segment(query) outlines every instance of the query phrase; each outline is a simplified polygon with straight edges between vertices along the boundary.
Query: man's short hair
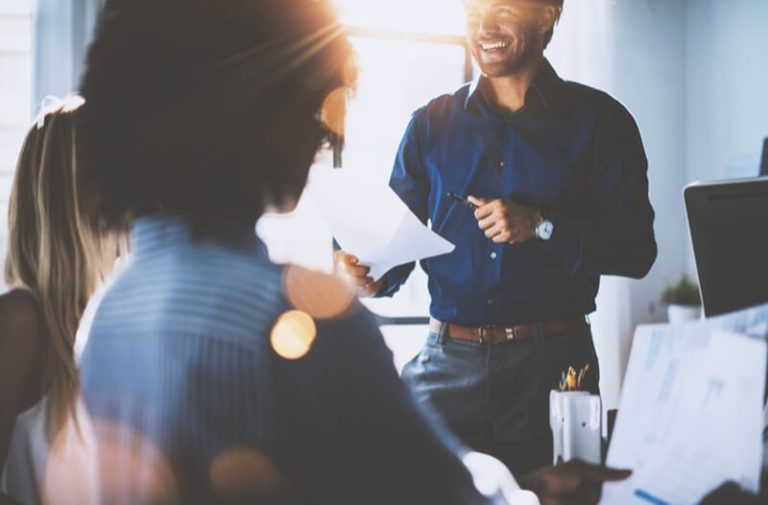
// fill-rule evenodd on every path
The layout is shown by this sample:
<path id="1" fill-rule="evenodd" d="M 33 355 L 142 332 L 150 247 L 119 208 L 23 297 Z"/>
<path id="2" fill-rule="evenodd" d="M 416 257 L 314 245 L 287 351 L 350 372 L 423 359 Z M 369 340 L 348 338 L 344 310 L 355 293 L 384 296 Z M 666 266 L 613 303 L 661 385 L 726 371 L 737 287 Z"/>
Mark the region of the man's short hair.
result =
<path id="1" fill-rule="evenodd" d="M 564 0 L 539 0 L 540 2 L 555 6 L 557 10 L 555 20 L 555 24 L 557 24 L 561 16 L 564 4 Z M 553 36 L 554 26 L 547 32 L 544 37 L 544 48 L 546 48 L 551 40 Z"/>
<path id="2" fill-rule="evenodd" d="M 80 138 L 85 189 L 97 194 L 102 219 L 108 228 L 124 228 L 136 217 L 161 213 L 179 215 L 203 229 L 225 221 L 254 222 L 270 204 L 278 206 L 299 196 L 306 181 L 307 171 L 325 134 L 318 112 L 330 92 L 349 83 L 352 51 L 346 35 L 327 0 L 107 0 L 88 58 L 81 91 L 86 101 L 80 116 Z"/>

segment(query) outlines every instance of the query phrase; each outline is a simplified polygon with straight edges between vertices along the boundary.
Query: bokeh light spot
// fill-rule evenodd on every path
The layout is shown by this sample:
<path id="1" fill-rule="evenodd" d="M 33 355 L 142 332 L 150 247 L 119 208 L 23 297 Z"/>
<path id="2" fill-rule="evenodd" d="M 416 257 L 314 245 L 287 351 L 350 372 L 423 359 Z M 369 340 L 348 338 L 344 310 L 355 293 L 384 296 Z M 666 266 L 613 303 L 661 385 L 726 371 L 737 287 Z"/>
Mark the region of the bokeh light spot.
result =
<path id="1" fill-rule="evenodd" d="M 179 503 L 178 487 L 173 470 L 167 458 L 159 448 L 138 431 L 122 423 L 98 418 L 93 424 L 98 443 L 101 496 L 101 503 L 147 503 L 168 505 Z"/>
<path id="2" fill-rule="evenodd" d="M 54 503 L 88 505 L 95 505 L 99 504 L 98 453 L 92 427 L 82 402 L 78 401 L 77 408 L 78 423 L 70 416 L 65 424 L 58 428 L 51 444 L 46 465 L 42 493 L 42 503 Z M 40 405 L 36 408 L 46 408 Z"/>
<path id="3" fill-rule="evenodd" d="M 285 269 L 283 280 L 283 288 L 286 298 L 295 308 L 308 314 L 316 319 L 332 319 L 343 315 L 349 312 L 353 306 L 358 307 L 354 290 L 350 285 L 338 277 L 296 266 L 290 266 Z"/>
<path id="4" fill-rule="evenodd" d="M 210 482 L 217 497 L 232 500 L 274 496 L 283 493 L 288 487 L 287 480 L 269 457 L 259 451 L 247 448 L 236 448 L 219 454 L 213 461 L 210 467 Z"/>
<path id="5" fill-rule="evenodd" d="M 316 337 L 316 327 L 314 321 L 310 315 L 305 312 L 297 310 L 293 310 L 282 314 L 273 327 L 271 335 L 271 344 L 275 352 L 280 356 L 286 359 L 293 360 L 299 359 L 305 356 L 309 352 Z"/>
<path id="6" fill-rule="evenodd" d="M 349 88 L 345 87 L 339 87 L 332 91 L 325 97 L 321 110 L 321 119 L 327 128 L 335 134 L 344 137 L 347 100 L 350 94 Z"/>

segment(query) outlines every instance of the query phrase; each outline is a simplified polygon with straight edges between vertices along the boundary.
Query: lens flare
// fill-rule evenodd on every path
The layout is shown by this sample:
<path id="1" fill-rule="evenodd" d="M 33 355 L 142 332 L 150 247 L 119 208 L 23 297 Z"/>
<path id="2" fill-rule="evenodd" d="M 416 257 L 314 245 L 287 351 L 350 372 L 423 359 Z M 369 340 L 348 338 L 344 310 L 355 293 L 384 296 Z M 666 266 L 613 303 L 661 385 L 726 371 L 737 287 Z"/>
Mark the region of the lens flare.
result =
<path id="1" fill-rule="evenodd" d="M 66 423 L 59 428 L 52 441 L 46 465 L 42 493 L 42 503 L 54 503 L 88 505 L 95 505 L 99 504 L 98 453 L 92 427 L 82 402 L 78 401 L 77 408 L 77 425 L 70 416 Z"/>
<path id="2" fill-rule="evenodd" d="M 210 482 L 217 497 L 227 500 L 231 500 L 248 498 L 253 499 L 279 495 L 287 490 L 288 486 L 287 480 L 268 456 L 256 450 L 247 448 L 236 448 L 222 453 L 215 458 L 210 467 Z"/>
<path id="3" fill-rule="evenodd" d="M 321 110 L 320 119 L 330 131 L 339 136 L 344 136 L 347 101 L 351 93 L 348 87 L 339 87 L 332 91 L 325 97 Z"/>
<path id="4" fill-rule="evenodd" d="M 294 360 L 301 359 L 309 353 L 316 337 L 316 327 L 314 321 L 310 315 L 305 312 L 298 310 L 293 310 L 285 313 L 279 318 L 272 329 L 271 338 L 271 344 L 275 352 L 280 356 L 289 360 Z"/>
<path id="5" fill-rule="evenodd" d="M 283 280 L 283 290 L 288 301 L 298 310 L 305 312 L 315 319 L 331 319 L 347 314 L 355 307 L 360 307 L 356 303 L 355 293 L 352 287 L 337 277 L 296 266 L 290 266 L 285 269 Z"/>
<path id="6" fill-rule="evenodd" d="M 167 458 L 158 447 L 138 431 L 124 424 L 108 420 L 97 419 L 93 423 L 98 444 L 101 497 L 101 503 L 148 503 L 169 505 L 179 503 L 178 486 L 171 466 Z"/>

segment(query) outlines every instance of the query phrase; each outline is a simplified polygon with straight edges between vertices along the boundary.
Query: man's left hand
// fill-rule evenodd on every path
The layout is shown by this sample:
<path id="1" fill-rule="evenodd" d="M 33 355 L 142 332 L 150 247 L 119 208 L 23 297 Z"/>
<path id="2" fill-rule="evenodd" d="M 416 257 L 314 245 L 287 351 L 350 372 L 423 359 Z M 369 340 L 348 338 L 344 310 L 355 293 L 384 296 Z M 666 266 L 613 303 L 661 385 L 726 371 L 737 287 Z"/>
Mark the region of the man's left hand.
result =
<path id="1" fill-rule="evenodd" d="M 484 231 L 485 235 L 495 243 L 523 243 L 536 237 L 536 228 L 541 220 L 541 212 L 537 209 L 509 200 L 499 199 L 489 200 L 469 196 L 468 201 L 477 206 L 475 214 L 480 229 Z"/>

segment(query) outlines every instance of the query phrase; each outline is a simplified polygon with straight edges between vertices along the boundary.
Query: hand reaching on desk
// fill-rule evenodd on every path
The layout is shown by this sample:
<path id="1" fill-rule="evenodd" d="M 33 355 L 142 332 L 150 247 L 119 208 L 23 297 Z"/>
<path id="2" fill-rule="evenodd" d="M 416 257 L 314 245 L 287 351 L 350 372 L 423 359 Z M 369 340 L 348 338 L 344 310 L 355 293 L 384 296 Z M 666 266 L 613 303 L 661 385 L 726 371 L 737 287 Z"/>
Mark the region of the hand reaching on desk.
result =
<path id="1" fill-rule="evenodd" d="M 378 293 L 383 289 L 385 281 L 384 277 L 375 281 L 369 275 L 370 267 L 360 264 L 359 260 L 356 256 L 337 250 L 334 256 L 335 262 L 335 268 L 338 273 L 355 287 L 358 293 L 362 296 L 372 296 Z"/>
<path id="2" fill-rule="evenodd" d="M 610 469 L 593 465 L 577 460 L 573 460 L 566 463 L 540 469 L 518 479 L 520 487 L 534 492 L 539 498 L 541 505 L 594 505 L 598 503 L 601 495 L 601 490 L 603 482 L 624 480 L 630 476 L 631 471 Z"/>
<path id="3" fill-rule="evenodd" d="M 765 496 L 754 495 L 743 490 L 736 484 L 732 482 L 727 482 L 705 496 L 700 503 L 700 505 L 755 505 L 764 504 L 768 501 Z"/>

